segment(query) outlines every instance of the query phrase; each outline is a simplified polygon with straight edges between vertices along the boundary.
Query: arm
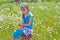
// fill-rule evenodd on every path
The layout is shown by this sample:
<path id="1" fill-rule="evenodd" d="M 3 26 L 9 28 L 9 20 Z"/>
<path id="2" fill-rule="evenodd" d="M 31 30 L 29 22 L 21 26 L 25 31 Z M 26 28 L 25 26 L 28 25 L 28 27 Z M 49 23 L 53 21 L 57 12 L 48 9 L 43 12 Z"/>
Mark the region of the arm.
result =
<path id="1" fill-rule="evenodd" d="M 23 27 L 21 24 L 25 23 L 24 22 L 22 18 L 22 23 L 17 24 L 21 27 L 17 29 L 22 29 Z"/>
<path id="2" fill-rule="evenodd" d="M 29 20 L 29 23 L 27 24 L 22 24 L 22 26 L 30 26 L 32 22 L 32 16 Z"/>
<path id="3" fill-rule="evenodd" d="M 22 25 L 20 24 L 24 24 L 24 22 L 22 18 L 22 23 L 17 24 L 20 26 Z"/>

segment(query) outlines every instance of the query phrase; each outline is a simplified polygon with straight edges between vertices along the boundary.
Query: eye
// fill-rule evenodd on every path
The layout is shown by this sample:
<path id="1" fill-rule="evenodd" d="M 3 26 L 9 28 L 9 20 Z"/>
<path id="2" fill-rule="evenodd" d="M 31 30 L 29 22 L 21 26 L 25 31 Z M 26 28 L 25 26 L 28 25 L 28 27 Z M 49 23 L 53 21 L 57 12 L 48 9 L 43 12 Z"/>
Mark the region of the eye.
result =
<path id="1" fill-rule="evenodd" d="M 23 8 L 20 9 L 23 11 L 25 11 L 25 9 Z"/>

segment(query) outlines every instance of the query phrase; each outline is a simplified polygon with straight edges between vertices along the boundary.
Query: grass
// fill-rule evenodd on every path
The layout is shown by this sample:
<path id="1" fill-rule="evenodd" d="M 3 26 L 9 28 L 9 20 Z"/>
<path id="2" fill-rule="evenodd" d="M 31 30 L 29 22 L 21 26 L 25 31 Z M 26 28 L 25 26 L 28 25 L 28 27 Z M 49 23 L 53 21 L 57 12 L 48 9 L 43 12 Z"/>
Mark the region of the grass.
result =
<path id="1" fill-rule="evenodd" d="M 60 3 L 58 2 L 59 3 L 51 2 L 42 2 L 44 3 L 41 2 L 39 3 L 29 3 L 30 9 L 32 12 L 34 16 L 34 22 L 33 31 L 34 29 L 33 34 L 33 38 L 31 39 L 36 40 L 60 40 Z M 15 3 L 8 3 L 10 4 L 6 3 L 8 4 L 1 4 L 0 7 L 0 40 L 9 40 L 11 37 L 13 31 L 19 28 L 18 23 L 21 22 L 21 12 L 19 8 L 19 5 Z"/>

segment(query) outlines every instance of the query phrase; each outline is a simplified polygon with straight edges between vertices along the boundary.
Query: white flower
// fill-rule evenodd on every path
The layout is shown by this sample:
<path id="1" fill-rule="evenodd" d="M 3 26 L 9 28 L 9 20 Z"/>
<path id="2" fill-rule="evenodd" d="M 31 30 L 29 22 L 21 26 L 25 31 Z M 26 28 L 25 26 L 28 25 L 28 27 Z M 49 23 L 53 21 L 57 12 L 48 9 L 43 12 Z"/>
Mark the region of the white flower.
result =
<path id="1" fill-rule="evenodd" d="M 47 8 L 47 6 L 39 6 L 38 8 L 43 10 Z"/>
<path id="2" fill-rule="evenodd" d="M 14 18 L 17 20 L 18 18 L 19 17 Z"/>
<path id="3" fill-rule="evenodd" d="M 45 28 L 45 25 L 41 26 L 44 28 Z"/>
<path id="4" fill-rule="evenodd" d="M 1 26 L 0 26 L 1 29 L 3 27 Z"/>
<path id="5" fill-rule="evenodd" d="M 37 36 L 40 36 L 38 33 Z"/>
<path id="6" fill-rule="evenodd" d="M 49 27 L 47 28 L 47 32 L 51 33 L 52 29 L 53 28 Z"/>
<path id="7" fill-rule="evenodd" d="M 3 21 L 3 17 L 4 16 L 0 15 L 0 21 Z"/>
<path id="8" fill-rule="evenodd" d="M 33 5 L 32 8 L 35 8 Z"/>
<path id="9" fill-rule="evenodd" d="M 40 24 L 42 24 L 43 20 L 40 20 Z"/>
<path id="10" fill-rule="evenodd" d="M 58 34 L 58 32 L 55 33 Z"/>
<path id="11" fill-rule="evenodd" d="M 60 8 L 57 4 L 54 8 L 55 9 L 60 9 Z"/>
<path id="12" fill-rule="evenodd" d="M 11 22 L 14 23 L 16 22 Z"/>
<path id="13" fill-rule="evenodd" d="M 60 5 L 60 2 L 56 3 L 59 5 Z"/>
<path id="14" fill-rule="evenodd" d="M 60 25 L 60 22 L 59 23 Z"/>
<path id="15" fill-rule="evenodd" d="M 60 16 L 57 17 L 60 18 Z"/>
<path id="16" fill-rule="evenodd" d="M 9 28 L 8 26 L 7 29 Z"/>
<path id="17" fill-rule="evenodd" d="M 56 40 L 58 39 L 53 39 Z"/>
<path id="18" fill-rule="evenodd" d="M 14 27 L 16 26 L 14 25 L 13 25 Z"/>
<path id="19" fill-rule="evenodd" d="M 10 11 L 10 9 L 9 8 L 5 8 L 4 11 Z"/>
<path id="20" fill-rule="evenodd" d="M 7 30 L 7 28 L 4 29 Z"/>
<path id="21" fill-rule="evenodd" d="M 50 36 L 51 37 L 52 37 L 51 33 Z"/>
<path id="22" fill-rule="evenodd" d="M 2 12 L 3 12 L 2 8 L 1 11 Z"/>
<path id="23" fill-rule="evenodd" d="M 57 18 L 57 15 L 55 15 L 54 18 Z"/>

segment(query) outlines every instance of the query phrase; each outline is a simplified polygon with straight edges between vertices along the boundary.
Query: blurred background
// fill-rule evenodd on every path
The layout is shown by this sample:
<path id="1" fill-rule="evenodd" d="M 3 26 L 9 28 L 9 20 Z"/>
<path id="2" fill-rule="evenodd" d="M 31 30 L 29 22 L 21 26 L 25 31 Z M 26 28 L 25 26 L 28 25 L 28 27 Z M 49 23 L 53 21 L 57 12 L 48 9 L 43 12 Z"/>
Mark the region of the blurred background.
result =
<path id="1" fill-rule="evenodd" d="M 19 0 L 21 1 L 13 0 L 0 0 L 0 40 L 10 40 L 12 35 L 13 31 L 19 28 L 18 23 L 22 22 L 21 21 L 21 12 L 19 4 L 17 2 L 21 3 L 20 4 L 24 2 L 27 2 L 29 5 L 29 7 L 34 16 L 34 22 L 33 31 L 33 35 L 32 40 L 60 40 L 60 0 Z"/>

